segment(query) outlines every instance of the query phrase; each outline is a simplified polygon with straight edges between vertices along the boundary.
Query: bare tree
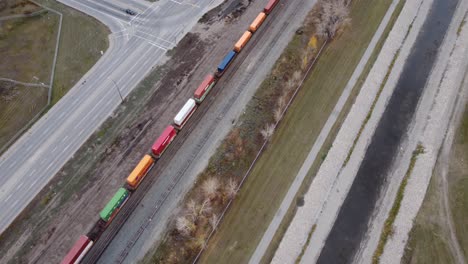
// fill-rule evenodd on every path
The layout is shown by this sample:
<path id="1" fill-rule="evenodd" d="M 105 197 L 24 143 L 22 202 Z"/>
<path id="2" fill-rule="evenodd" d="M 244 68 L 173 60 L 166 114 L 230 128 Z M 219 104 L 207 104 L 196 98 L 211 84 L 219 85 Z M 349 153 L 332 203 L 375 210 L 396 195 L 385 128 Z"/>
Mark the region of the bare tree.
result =
<path id="1" fill-rule="evenodd" d="M 293 75 L 292 80 L 293 78 L 295 85 L 293 86 L 295 86 L 300 82 L 302 78 L 302 74 L 301 71 L 298 70 L 294 72 Z"/>
<path id="2" fill-rule="evenodd" d="M 184 216 L 180 216 L 182 217 L 178 217 L 176 221 L 176 228 L 179 233 L 185 236 L 191 236 L 192 232 L 194 231 L 196 227 L 194 223 L 190 220 Z"/>
<path id="3" fill-rule="evenodd" d="M 227 183 L 225 187 L 225 194 L 228 198 L 232 198 L 236 196 L 237 192 L 238 185 L 236 181 L 232 178 L 230 178 Z"/>
<path id="4" fill-rule="evenodd" d="M 274 133 L 275 125 L 273 124 L 268 124 L 265 128 L 260 131 L 261 134 L 265 140 L 269 140 L 273 134 Z"/>
<path id="5" fill-rule="evenodd" d="M 274 113 L 274 119 L 276 123 L 280 121 L 282 116 L 283 110 L 284 109 L 278 108 L 276 110 L 275 108 L 273 115 Z"/>
<path id="6" fill-rule="evenodd" d="M 322 0 L 319 4 L 319 11 L 316 18 L 315 17 L 314 22 L 316 29 L 317 35 L 324 37 L 328 39 L 333 39 L 344 27 L 350 23 L 349 14 L 346 0 Z"/>
<path id="7" fill-rule="evenodd" d="M 214 229 L 215 229 L 217 224 L 219 220 L 219 218 L 217 214 L 213 214 L 210 219 L 209 222 L 213 230 Z"/>
<path id="8" fill-rule="evenodd" d="M 211 200 L 215 198 L 217 194 L 217 192 L 220 186 L 219 180 L 215 177 L 211 177 L 206 180 L 205 181 L 202 186 L 202 190 L 205 197 Z"/>
<path id="9" fill-rule="evenodd" d="M 209 214 L 212 210 L 213 209 L 211 203 L 209 199 L 205 199 L 201 205 L 199 209 L 199 215 L 205 215 Z"/>
<path id="10" fill-rule="evenodd" d="M 199 250 L 205 246 L 206 242 L 206 235 L 204 234 L 198 234 L 192 241 L 192 248 L 195 250 Z"/>
<path id="11" fill-rule="evenodd" d="M 190 199 L 187 204 L 186 206 L 188 213 L 188 214 L 191 218 L 193 222 L 197 221 L 197 220 L 199 216 L 199 207 L 196 202 L 192 199 Z"/>

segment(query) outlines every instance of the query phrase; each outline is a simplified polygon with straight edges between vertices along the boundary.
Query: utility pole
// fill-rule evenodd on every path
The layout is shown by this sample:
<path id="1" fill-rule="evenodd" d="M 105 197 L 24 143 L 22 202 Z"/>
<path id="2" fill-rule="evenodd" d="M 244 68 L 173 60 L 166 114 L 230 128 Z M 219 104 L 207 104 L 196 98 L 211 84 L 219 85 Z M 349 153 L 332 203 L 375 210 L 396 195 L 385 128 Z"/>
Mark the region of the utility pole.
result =
<path id="1" fill-rule="evenodd" d="M 111 80 L 114 84 L 118 93 L 120 97 L 122 102 L 124 101 L 123 97 L 122 96 L 119 88 L 116 82 L 112 79 Z"/>

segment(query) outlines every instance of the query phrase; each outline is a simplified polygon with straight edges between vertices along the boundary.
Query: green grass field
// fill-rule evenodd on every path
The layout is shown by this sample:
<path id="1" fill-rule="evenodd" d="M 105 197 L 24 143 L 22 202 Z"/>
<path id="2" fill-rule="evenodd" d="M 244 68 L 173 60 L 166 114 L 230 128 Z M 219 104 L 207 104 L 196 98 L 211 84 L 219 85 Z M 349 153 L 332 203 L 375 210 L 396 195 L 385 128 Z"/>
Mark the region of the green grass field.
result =
<path id="1" fill-rule="evenodd" d="M 16 132 L 20 130 L 47 105 L 47 96 L 48 88 L 42 87 L 33 87 L 18 85 L 0 81 L 0 146 L 6 143 Z M 5 86 L 7 91 L 1 92 Z M 8 98 L 14 98 L 10 101 Z"/>
<path id="2" fill-rule="evenodd" d="M 60 42 L 56 68 L 55 78 L 53 82 L 52 103 L 56 103 L 97 61 L 101 56 L 101 51 L 105 52 L 109 45 L 107 37 L 110 33 L 109 29 L 95 19 L 83 13 L 52 0 L 37 0 L 38 3 L 47 7 L 55 10 L 63 14 L 62 32 Z"/>
<path id="3" fill-rule="evenodd" d="M 14 18 L 2 21 L 0 24 L 0 56 L 3 60 L 0 64 L 0 77 L 22 82 L 36 84 L 41 83 L 48 84 L 50 80 L 50 75 L 52 71 L 53 58 L 55 51 L 55 44 L 57 40 L 59 17 L 57 14 L 46 11 L 31 17 Z M 47 106 L 47 99 L 48 87 L 43 87 L 19 85 L 12 82 L 2 81 L 0 84 L 0 149 L 8 143 L 14 136 L 19 131 L 29 123 L 31 119 L 40 113 Z M 17 7 L 10 12 L 17 12 Z"/>
<path id="4" fill-rule="evenodd" d="M 445 215 L 441 200 L 442 193 L 438 177 L 440 177 L 436 169 L 430 184 L 423 203 L 417 216 L 406 247 L 403 263 L 455 263 L 455 257 L 450 249 L 450 237 Z M 447 178 L 448 182 L 448 194 L 456 236 L 462 252 L 466 260 L 468 257 L 468 163 L 466 162 L 468 159 L 468 109 L 466 109 L 460 126 L 455 137 L 449 160 L 450 160 L 448 174 Z"/>
<path id="5" fill-rule="evenodd" d="M 258 162 L 232 206 L 215 236 L 211 240 L 201 259 L 200 263 L 246 263 L 262 236 L 315 140 L 337 101 L 391 2 L 390 0 L 373 1 L 367 0 L 357 0 L 352 3 L 350 15 L 352 20 L 351 25 L 340 37 L 332 42 L 322 54 L 315 68 L 312 72 L 274 135 L 270 145 Z"/>
<path id="6" fill-rule="evenodd" d="M 0 24 L 0 56 L 2 59 L 0 66 L 0 77 L 12 79 L 18 81 L 30 83 L 49 83 L 55 49 L 55 44 L 57 40 L 59 17 L 56 13 L 46 12 L 30 17 L 9 19 L 4 21 Z"/>
<path id="7" fill-rule="evenodd" d="M 7 0 L 0 3 L 0 16 L 27 14 L 41 10 L 45 11 L 30 17 L 14 18 L 2 21 L 0 25 L 0 57 L 3 61 L 0 65 L 0 77 L 6 78 L 21 82 L 50 84 L 50 79 L 56 47 L 60 16 L 41 7 L 24 0 Z M 105 51 L 108 47 L 108 40 L 109 30 L 102 24 L 93 18 L 52 0 L 37 0 L 38 3 L 55 10 L 63 14 L 62 27 L 58 49 L 57 61 L 53 83 L 51 106 L 57 102 L 97 61 L 101 56 L 101 51 Z M 47 90 L 40 87 L 30 87 L 33 92 L 27 94 L 28 90 L 23 86 L 17 86 L 4 82 L 0 86 L 0 149 L 6 145 L 15 135 L 29 124 L 32 118 L 47 106 Z M 6 94 L 10 95 L 6 101 L 2 96 Z M 44 102 L 44 89 L 46 97 Z"/>

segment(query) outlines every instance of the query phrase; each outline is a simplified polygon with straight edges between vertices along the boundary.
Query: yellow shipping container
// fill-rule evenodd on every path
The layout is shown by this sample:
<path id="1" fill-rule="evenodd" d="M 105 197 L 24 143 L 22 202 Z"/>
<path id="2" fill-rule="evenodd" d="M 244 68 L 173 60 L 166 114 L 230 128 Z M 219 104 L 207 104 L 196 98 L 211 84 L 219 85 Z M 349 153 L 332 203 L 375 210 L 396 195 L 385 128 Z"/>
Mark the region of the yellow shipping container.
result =
<path id="1" fill-rule="evenodd" d="M 132 189 L 136 189 L 148 171 L 150 167 L 154 164 L 154 159 L 149 155 L 145 155 L 135 168 L 127 178 L 127 182 L 128 186 Z"/>

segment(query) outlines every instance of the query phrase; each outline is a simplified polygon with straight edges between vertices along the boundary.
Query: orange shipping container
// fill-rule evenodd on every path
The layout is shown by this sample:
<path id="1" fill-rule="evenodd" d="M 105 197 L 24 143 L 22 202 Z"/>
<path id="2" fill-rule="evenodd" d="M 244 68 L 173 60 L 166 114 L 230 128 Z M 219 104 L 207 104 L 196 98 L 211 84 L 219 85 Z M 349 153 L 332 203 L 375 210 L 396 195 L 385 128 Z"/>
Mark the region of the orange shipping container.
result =
<path id="1" fill-rule="evenodd" d="M 127 182 L 128 186 L 133 190 L 136 189 L 146 175 L 146 174 L 151 167 L 154 163 L 154 159 L 149 155 L 145 155 L 143 158 L 127 178 Z"/>
<path id="2" fill-rule="evenodd" d="M 253 33 L 260 27 L 266 18 L 266 14 L 264 12 L 260 12 L 260 13 L 252 23 L 249 28 L 249 30 Z"/>
<path id="3" fill-rule="evenodd" d="M 250 39 L 252 35 L 252 33 L 248 31 L 246 31 L 238 41 L 235 45 L 234 47 L 234 51 L 238 53 L 242 50 L 242 49 L 247 43 Z"/>

